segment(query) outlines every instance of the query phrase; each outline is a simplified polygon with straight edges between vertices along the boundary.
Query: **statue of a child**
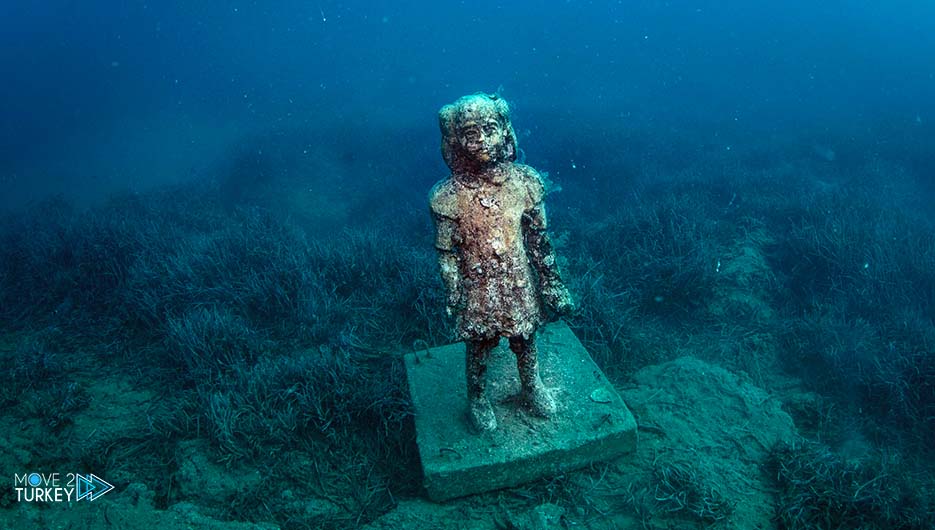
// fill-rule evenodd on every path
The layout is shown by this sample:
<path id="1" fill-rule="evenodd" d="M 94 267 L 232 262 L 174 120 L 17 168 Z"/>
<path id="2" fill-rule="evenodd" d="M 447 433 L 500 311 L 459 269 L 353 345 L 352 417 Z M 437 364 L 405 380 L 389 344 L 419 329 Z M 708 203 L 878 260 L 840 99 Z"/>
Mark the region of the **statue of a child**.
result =
<path id="1" fill-rule="evenodd" d="M 443 157 L 452 174 L 434 186 L 430 194 L 430 205 L 436 227 L 436 241 L 442 277 L 448 294 L 447 313 L 456 317 L 457 332 L 467 345 L 467 388 L 469 418 L 476 430 L 494 430 L 498 424 L 493 409 L 485 394 L 485 376 L 487 356 L 503 336 L 509 338 L 509 347 L 516 355 L 522 390 L 520 399 L 533 414 L 546 418 L 555 412 L 555 402 L 542 382 L 539 373 L 535 335 L 537 328 L 548 318 L 568 315 L 573 309 L 572 300 L 561 279 L 548 233 L 543 202 L 545 191 L 541 176 L 531 167 L 516 163 L 517 141 L 511 124 L 508 103 L 496 95 L 476 94 L 463 97 L 441 109 L 439 114 Z"/>

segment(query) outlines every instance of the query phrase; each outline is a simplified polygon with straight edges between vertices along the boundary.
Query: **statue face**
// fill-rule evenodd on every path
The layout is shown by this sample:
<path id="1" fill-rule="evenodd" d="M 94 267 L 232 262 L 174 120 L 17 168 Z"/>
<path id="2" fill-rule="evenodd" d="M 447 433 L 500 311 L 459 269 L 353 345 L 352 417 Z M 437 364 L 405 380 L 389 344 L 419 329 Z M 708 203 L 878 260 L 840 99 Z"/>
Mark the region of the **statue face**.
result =
<path id="1" fill-rule="evenodd" d="M 494 115 L 476 118 L 469 118 L 459 123 L 456 132 L 457 138 L 465 153 L 481 163 L 497 162 L 503 151 L 502 147 L 505 137 L 503 129 Z"/>
<path id="2" fill-rule="evenodd" d="M 472 172 L 483 171 L 505 161 L 516 160 L 516 144 L 515 135 L 510 124 L 508 103 L 498 97 L 481 94 L 474 94 L 459 98 L 454 103 L 443 106 L 439 112 L 439 123 L 442 134 L 442 154 L 446 163 L 454 172 L 463 174 Z"/>

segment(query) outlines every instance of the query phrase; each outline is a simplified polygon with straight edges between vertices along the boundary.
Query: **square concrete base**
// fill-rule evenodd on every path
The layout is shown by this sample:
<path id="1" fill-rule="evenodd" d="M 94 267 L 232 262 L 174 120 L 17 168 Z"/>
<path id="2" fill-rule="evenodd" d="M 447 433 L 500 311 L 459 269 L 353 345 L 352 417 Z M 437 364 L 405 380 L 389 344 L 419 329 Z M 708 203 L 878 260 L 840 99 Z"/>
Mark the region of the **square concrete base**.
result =
<path id="1" fill-rule="evenodd" d="M 546 387 L 550 389 L 558 405 L 555 417 L 544 419 L 531 416 L 515 403 L 520 389 L 515 357 L 503 341 L 490 357 L 487 374 L 487 392 L 498 420 L 496 431 L 478 434 L 471 431 L 467 417 L 464 342 L 404 356 L 414 410 L 418 445 L 424 473 L 424 484 L 430 499 L 437 501 L 513 486 L 604 460 L 635 450 L 636 424 L 633 416 L 573 333 L 563 321 L 543 327 L 538 334 L 540 373 Z"/>

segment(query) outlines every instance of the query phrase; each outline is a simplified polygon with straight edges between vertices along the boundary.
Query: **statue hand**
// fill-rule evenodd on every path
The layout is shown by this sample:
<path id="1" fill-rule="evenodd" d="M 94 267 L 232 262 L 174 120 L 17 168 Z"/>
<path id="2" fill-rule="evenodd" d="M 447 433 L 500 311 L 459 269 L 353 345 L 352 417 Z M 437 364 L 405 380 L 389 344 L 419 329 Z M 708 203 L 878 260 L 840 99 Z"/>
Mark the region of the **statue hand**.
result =
<path id="1" fill-rule="evenodd" d="M 547 309 L 554 313 L 558 317 L 566 317 L 571 316 L 576 309 L 574 302 L 567 288 L 560 281 L 543 286 L 542 297 Z"/>
<path id="2" fill-rule="evenodd" d="M 463 306 L 463 297 L 461 293 L 457 291 L 449 293 L 446 303 L 446 314 L 450 317 L 458 313 Z"/>
<path id="3" fill-rule="evenodd" d="M 576 309 L 576 306 L 573 301 L 569 297 L 560 301 L 554 308 L 555 313 L 562 317 L 569 317 L 573 314 Z"/>

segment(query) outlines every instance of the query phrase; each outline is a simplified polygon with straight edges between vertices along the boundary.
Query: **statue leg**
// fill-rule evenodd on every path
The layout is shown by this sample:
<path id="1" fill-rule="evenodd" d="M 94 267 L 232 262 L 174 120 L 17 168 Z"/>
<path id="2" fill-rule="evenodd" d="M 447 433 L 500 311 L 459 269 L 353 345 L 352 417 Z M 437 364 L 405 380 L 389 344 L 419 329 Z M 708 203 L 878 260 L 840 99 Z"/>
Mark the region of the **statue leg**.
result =
<path id="1" fill-rule="evenodd" d="M 539 372 L 537 347 L 534 335 L 528 339 L 521 336 L 514 336 L 509 339 L 510 349 L 516 354 L 518 370 L 522 389 L 521 398 L 533 414 L 543 417 L 548 417 L 555 413 L 556 407 L 554 400 L 542 382 Z"/>
<path id="2" fill-rule="evenodd" d="M 469 418 L 474 428 L 480 431 L 488 431 L 496 429 L 497 421 L 492 407 L 485 393 L 486 384 L 485 377 L 487 366 L 487 359 L 492 349 L 496 347 L 499 342 L 499 337 L 495 338 L 467 341 L 466 377 L 467 381 L 467 391 L 469 410 Z"/>

